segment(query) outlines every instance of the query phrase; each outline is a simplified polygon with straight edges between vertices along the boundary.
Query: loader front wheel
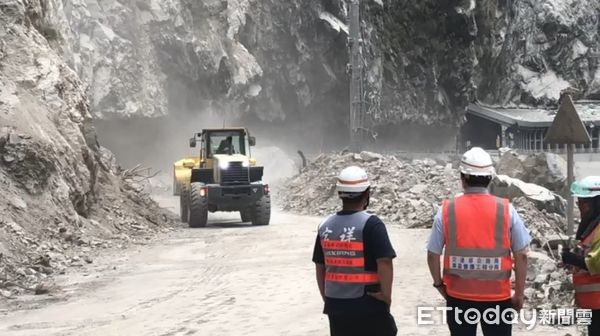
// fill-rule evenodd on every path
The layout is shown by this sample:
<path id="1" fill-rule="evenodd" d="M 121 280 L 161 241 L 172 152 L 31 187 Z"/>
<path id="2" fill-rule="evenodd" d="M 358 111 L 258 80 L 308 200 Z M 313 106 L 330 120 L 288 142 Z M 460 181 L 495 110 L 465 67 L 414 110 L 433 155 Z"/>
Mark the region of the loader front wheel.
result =
<path id="1" fill-rule="evenodd" d="M 252 217 L 251 213 L 249 209 L 242 209 L 244 210 L 240 210 L 241 221 L 245 223 L 246 222 L 250 222 L 252 221 Z"/>
<path id="2" fill-rule="evenodd" d="M 189 201 L 190 199 L 189 218 L 189 227 L 194 228 L 205 227 L 207 226 L 208 212 L 208 200 L 205 193 L 203 197 L 201 194 L 202 191 L 205 186 L 204 184 L 195 182 L 191 184 L 189 195 L 190 193 Z"/>
<path id="3" fill-rule="evenodd" d="M 253 207 L 250 212 L 252 225 L 257 226 L 262 226 L 269 225 L 270 221 L 271 211 L 271 206 L 270 195 L 264 195 L 261 199 L 257 201 Z"/>

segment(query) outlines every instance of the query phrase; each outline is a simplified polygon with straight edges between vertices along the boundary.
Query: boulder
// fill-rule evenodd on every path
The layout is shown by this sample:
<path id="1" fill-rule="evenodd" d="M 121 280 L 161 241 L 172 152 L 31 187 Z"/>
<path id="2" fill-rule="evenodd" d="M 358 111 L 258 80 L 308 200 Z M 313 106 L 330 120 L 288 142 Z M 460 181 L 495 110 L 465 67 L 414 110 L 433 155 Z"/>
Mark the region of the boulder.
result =
<path id="1" fill-rule="evenodd" d="M 523 163 L 523 166 L 527 174 L 524 180 L 527 182 L 534 183 L 545 187 L 565 197 L 568 196 L 567 177 L 567 162 L 559 155 L 551 153 L 536 153 L 526 157 Z"/>
<path id="2" fill-rule="evenodd" d="M 567 163 L 561 156 L 551 153 L 536 153 L 528 155 L 520 155 L 512 151 L 503 154 L 496 165 L 496 170 L 499 175 L 506 175 L 523 181 L 529 183 L 537 184 L 555 192 L 564 197 L 568 197 L 568 188 L 566 180 L 567 170 Z"/>
<path id="3" fill-rule="evenodd" d="M 514 151 L 503 153 L 500 159 L 496 164 L 496 170 L 497 174 L 502 175 L 506 175 L 515 178 L 523 180 L 526 178 L 526 174 L 524 164 L 524 158 Z"/>
<path id="4" fill-rule="evenodd" d="M 377 153 L 370 152 L 366 151 L 364 151 L 360 153 L 360 157 L 363 161 L 368 162 L 372 162 L 381 160 L 383 157 L 383 156 Z"/>
<path id="5" fill-rule="evenodd" d="M 519 179 L 510 177 L 506 175 L 496 175 L 490 188 L 491 192 L 498 197 L 503 197 L 512 200 L 519 197 L 524 197 L 532 201 L 538 209 L 547 211 L 553 213 L 564 215 L 566 210 L 566 201 L 561 196 L 556 194 L 544 187 L 531 183 L 526 183 Z"/>

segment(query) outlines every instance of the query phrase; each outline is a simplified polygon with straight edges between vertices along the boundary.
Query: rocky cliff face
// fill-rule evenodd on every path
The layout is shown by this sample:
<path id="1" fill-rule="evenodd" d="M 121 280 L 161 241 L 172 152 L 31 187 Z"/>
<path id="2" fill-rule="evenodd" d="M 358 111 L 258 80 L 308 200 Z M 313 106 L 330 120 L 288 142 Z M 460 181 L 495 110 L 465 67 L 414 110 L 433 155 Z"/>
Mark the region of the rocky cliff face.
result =
<path id="1" fill-rule="evenodd" d="M 52 12 L 59 8 L 60 2 L 8 0 L 0 4 L 0 296 L 11 296 L 4 289 L 14 285 L 29 288 L 70 263 L 71 259 L 83 254 L 90 255 L 93 248 L 115 239 L 134 240 L 136 228 L 147 228 L 146 234 L 162 228 L 170 222 L 149 198 L 137 192 L 118 177 L 119 172 L 109 152 L 98 145 L 83 85 L 75 72 L 61 57 L 67 47 L 58 40 L 61 25 L 57 25 Z"/>
<path id="2" fill-rule="evenodd" d="M 600 99 L 600 68 L 599 64 L 600 48 L 600 2 L 592 0 L 553 0 L 531 1 L 509 1 L 502 5 L 494 1 L 485 1 L 483 5 L 475 9 L 474 18 L 478 23 L 475 43 L 478 62 L 475 67 L 477 78 L 479 98 L 492 103 L 506 104 L 515 103 L 538 104 L 556 103 L 561 90 L 569 89 L 578 98 Z"/>
<path id="3" fill-rule="evenodd" d="M 598 41 L 600 5 L 597 1 L 543 0 L 478 1 L 447 0 L 410 2 L 387 1 L 382 24 L 377 25 L 379 38 L 375 45 L 383 57 L 381 109 L 378 120 L 411 120 L 427 124 L 460 122 L 462 109 L 471 101 L 479 100 L 489 104 L 546 104 L 555 103 L 563 89 L 576 88 L 579 97 L 597 98 L 600 91 L 598 84 L 598 53 L 600 46 Z"/>
<path id="4" fill-rule="evenodd" d="M 172 114 L 225 114 L 257 117 L 262 120 L 296 120 L 320 118 L 329 123 L 344 121 L 348 107 L 346 25 L 348 5 L 344 0 L 296 1 L 252 0 L 168 0 L 164 1 L 70 0 L 51 6 L 58 37 L 65 40 L 64 56 L 89 87 L 92 113 L 101 118 L 154 117 Z M 600 4 L 593 0 L 512 0 L 499 2 L 490 0 L 457 0 L 404 2 L 387 1 L 363 1 L 363 35 L 367 68 L 366 82 L 369 111 L 375 124 L 414 122 L 422 124 L 460 124 L 464 106 L 477 99 L 492 104 L 546 104 L 555 102 L 563 88 L 574 88 L 582 98 L 600 98 L 599 44 L 598 40 Z"/>
<path id="5" fill-rule="evenodd" d="M 326 135 L 338 133 L 344 138 L 348 107 L 347 31 L 348 0 L 293 1 L 257 0 L 158 0 L 142 1 L 120 0 L 36 0 L 41 11 L 32 13 L 42 37 L 82 82 L 82 89 L 89 97 L 89 113 L 99 120 L 117 120 L 105 128 L 122 127 L 109 134 L 117 139 L 121 133 L 138 138 L 139 123 L 122 124 L 121 120 L 157 119 L 150 135 L 139 143 L 166 142 L 152 138 L 168 123 L 178 125 L 194 123 L 195 130 L 208 121 L 242 119 L 245 124 L 273 125 L 268 134 L 279 132 L 284 139 L 295 127 L 299 142 L 307 129 Z M 468 103 L 477 100 L 490 104 L 553 104 L 563 89 L 570 89 L 579 98 L 600 98 L 599 35 L 600 4 L 593 0 L 518 0 L 503 1 L 428 0 L 415 2 L 387 1 L 362 1 L 362 26 L 366 71 L 365 84 L 369 115 L 375 126 L 388 126 L 378 131 L 383 135 L 402 133 L 409 139 L 425 132 L 422 128 L 415 134 L 413 125 L 399 133 L 396 125 L 409 123 L 433 126 L 438 132 L 440 125 L 450 126 L 448 134 L 463 120 L 462 113 Z M 164 132 L 166 137 L 181 133 L 170 130 Z M 12 0 L 4 2 L 26 4 L 31 1 Z M 178 149 L 185 139 L 178 139 Z"/>
<path id="6" fill-rule="evenodd" d="M 345 36 L 339 27 L 329 27 L 320 17 L 322 6 L 319 2 L 238 0 L 208 1 L 176 0 L 127 1 L 69 0 L 64 6 L 57 4 L 53 12 L 54 23 L 60 28 L 56 33 L 58 39 L 64 40 L 64 56 L 88 86 L 93 114 L 99 118 L 160 117 L 168 114 L 195 113 L 241 115 L 251 113 L 265 120 L 282 119 L 301 114 L 316 102 L 327 100 L 328 104 L 335 105 L 335 95 L 344 95 L 346 90 L 335 91 L 345 87 Z"/>

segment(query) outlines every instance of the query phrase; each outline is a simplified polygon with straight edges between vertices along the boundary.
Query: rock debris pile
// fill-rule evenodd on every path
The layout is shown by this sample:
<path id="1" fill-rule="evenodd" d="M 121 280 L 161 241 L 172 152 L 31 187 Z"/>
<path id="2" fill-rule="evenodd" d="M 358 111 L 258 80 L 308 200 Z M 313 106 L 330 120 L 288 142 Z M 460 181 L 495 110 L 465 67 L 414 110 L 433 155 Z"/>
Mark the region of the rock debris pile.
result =
<path id="1" fill-rule="evenodd" d="M 556 266 L 560 259 L 560 248 L 570 244 L 566 233 L 566 201 L 562 196 L 568 196 L 569 191 L 566 181 L 566 163 L 562 157 L 551 153 L 540 153 L 524 155 L 512 151 L 503 154 L 496 166 L 498 174 L 492 186 L 492 191 L 499 196 L 510 198 L 513 204 L 527 225 L 534 239 L 530 256 L 526 295 L 529 307 L 544 309 L 571 307 L 573 298 L 573 290 L 569 275 L 565 270 Z"/>
<path id="2" fill-rule="evenodd" d="M 52 276 L 66 271 L 68 267 L 93 263 L 93 257 L 98 249 L 123 247 L 127 242 L 143 239 L 172 226 L 173 219 L 134 184 L 135 176 L 120 170 L 116 165 L 111 153 L 102 147 L 97 140 L 84 84 L 62 57 L 59 41 L 50 38 L 54 33 L 52 22 L 47 15 L 56 6 L 47 7 L 47 2 L 18 0 L 0 2 L 0 83 L 0 301 L 24 292 L 42 294 L 52 291 Z"/>
<path id="3" fill-rule="evenodd" d="M 560 260 L 559 246 L 565 246 L 569 243 L 566 233 L 566 219 L 561 215 L 538 209 L 534 203 L 524 197 L 519 197 L 511 201 L 526 224 L 533 238 L 529 259 L 526 295 L 527 300 L 526 304 L 531 308 L 547 309 L 571 307 L 573 298 L 573 287 L 568 272 L 564 269 L 557 267 Z"/>
<path id="4" fill-rule="evenodd" d="M 335 188 L 335 178 L 342 169 L 350 165 L 359 165 L 368 171 L 372 184 L 372 192 L 370 209 L 388 223 L 409 228 L 426 227 L 430 226 L 438 207 L 442 200 L 461 191 L 458 179 L 458 171 L 446 162 L 430 160 L 405 160 L 392 156 L 384 156 L 376 153 L 364 152 L 359 154 L 343 152 L 329 155 L 321 155 L 303 169 L 302 173 L 290 179 L 280 196 L 283 209 L 289 211 L 310 215 L 325 215 L 340 210 L 340 203 Z"/>
<path id="5" fill-rule="evenodd" d="M 60 290 L 53 285 L 53 276 L 66 273 L 69 267 L 80 268 L 93 263 L 98 250 L 126 248 L 130 243 L 143 243 L 159 233 L 171 230 L 174 226 L 174 215 L 160 209 L 145 190 L 124 171 L 118 168 L 113 174 L 102 173 L 104 181 L 96 187 L 93 199 L 86 208 L 86 213 L 69 212 L 70 202 L 68 198 L 62 199 L 58 196 L 51 200 L 41 192 L 37 195 L 13 193 L 9 188 L 0 198 L 8 200 L 4 205 L 0 205 L 0 297 L 11 298 L 23 293 L 44 294 Z M 0 173 L 0 183 L 5 185 L 13 183 Z M 36 173 L 41 174 L 44 168 L 41 164 Z M 48 188 L 48 184 L 40 184 L 40 188 Z M 18 151 L 16 157 L 23 156 Z M 36 153 L 42 157 L 44 153 Z"/>

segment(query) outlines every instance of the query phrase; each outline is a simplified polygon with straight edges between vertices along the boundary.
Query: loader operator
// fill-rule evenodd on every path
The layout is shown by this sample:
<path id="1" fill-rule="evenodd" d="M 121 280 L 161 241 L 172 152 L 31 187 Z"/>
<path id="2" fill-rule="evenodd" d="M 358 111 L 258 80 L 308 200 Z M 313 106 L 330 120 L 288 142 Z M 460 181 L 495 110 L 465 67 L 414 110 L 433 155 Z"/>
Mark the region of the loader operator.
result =
<path id="1" fill-rule="evenodd" d="M 581 220 L 575 238 L 581 242 L 573 252 L 569 251 L 562 252 L 562 263 L 573 267 L 573 279 L 576 303 L 580 308 L 592 310 L 592 322 L 589 328 L 589 335 L 600 335 L 600 176 L 591 176 L 573 183 L 570 190 L 576 198 L 581 215 Z"/>
<path id="2" fill-rule="evenodd" d="M 490 155 L 480 148 L 475 147 L 463 154 L 460 164 L 461 179 L 465 193 L 445 201 L 435 217 L 431 235 L 428 244 L 428 263 L 433 280 L 433 285 L 447 301 L 447 320 L 451 336 L 475 336 L 480 321 L 485 336 L 509 336 L 512 332 L 512 325 L 504 319 L 489 315 L 490 309 L 500 312 L 501 316 L 512 308 L 520 310 L 523 306 L 527 264 L 527 251 L 531 238 L 518 214 L 508 200 L 490 195 L 487 189 L 495 172 Z M 515 295 L 511 293 L 511 272 L 514 260 L 515 264 Z M 479 312 L 479 316 L 486 312 L 487 317 L 478 322 L 474 310 Z M 445 245 L 443 278 L 440 259 Z"/>
<path id="3" fill-rule="evenodd" d="M 216 154 L 225 154 L 229 155 L 231 154 L 235 154 L 235 150 L 233 146 L 232 136 L 227 136 L 227 138 L 221 141 L 216 151 Z"/>
<path id="4" fill-rule="evenodd" d="M 397 329 L 390 311 L 393 275 L 393 258 L 397 257 L 389 239 L 385 225 L 378 217 L 367 212 L 370 194 L 370 184 L 367 174 L 363 169 L 353 166 L 343 170 L 337 178 L 336 189 L 343 205 L 342 211 L 329 217 L 319 225 L 313 256 L 313 261 L 316 265 L 317 284 L 324 302 L 324 313 L 328 315 L 331 336 L 363 336 L 367 335 L 392 336 L 397 335 Z"/>

